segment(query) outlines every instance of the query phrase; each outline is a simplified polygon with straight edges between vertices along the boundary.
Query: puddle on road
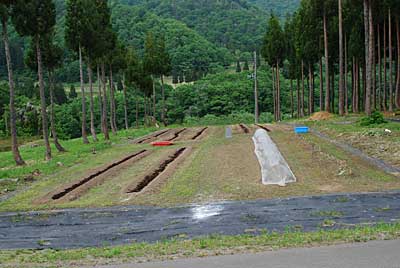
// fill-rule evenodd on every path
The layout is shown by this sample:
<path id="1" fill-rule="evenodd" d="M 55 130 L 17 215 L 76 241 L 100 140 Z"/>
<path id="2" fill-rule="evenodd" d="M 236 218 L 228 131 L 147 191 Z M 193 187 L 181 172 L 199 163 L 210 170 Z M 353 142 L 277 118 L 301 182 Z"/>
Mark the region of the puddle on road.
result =
<path id="1" fill-rule="evenodd" d="M 200 206 L 192 208 L 192 218 L 195 220 L 204 220 L 211 217 L 220 215 L 220 213 L 224 208 L 223 206 L 219 205 L 207 205 L 203 206 Z"/>

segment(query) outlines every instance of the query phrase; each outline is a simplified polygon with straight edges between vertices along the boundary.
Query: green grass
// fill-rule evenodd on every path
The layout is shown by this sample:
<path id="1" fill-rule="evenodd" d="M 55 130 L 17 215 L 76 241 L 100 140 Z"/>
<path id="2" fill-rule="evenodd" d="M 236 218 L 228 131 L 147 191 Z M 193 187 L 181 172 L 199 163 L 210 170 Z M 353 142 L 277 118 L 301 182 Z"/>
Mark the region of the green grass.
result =
<path id="1" fill-rule="evenodd" d="M 50 161 L 45 161 L 44 158 L 45 149 L 42 141 L 36 141 L 37 147 L 33 147 L 29 145 L 20 147 L 21 154 L 27 165 L 20 167 L 16 167 L 11 152 L 0 152 L 0 193 L 8 189 L 8 191 L 13 190 L 25 184 L 25 178 L 30 177 L 33 172 L 37 171 L 41 175 L 33 178 L 36 180 L 43 178 L 82 163 L 111 149 L 121 144 L 128 142 L 128 138 L 133 139 L 147 134 L 155 130 L 154 128 L 149 128 L 145 129 L 120 130 L 116 136 L 111 135 L 111 141 L 104 140 L 103 135 L 99 135 L 99 141 L 84 145 L 81 139 L 76 139 L 65 141 L 61 141 L 62 145 L 69 151 L 65 153 L 58 153 L 52 144 L 53 159 Z M 95 150 L 96 154 L 92 154 Z"/>
<path id="2" fill-rule="evenodd" d="M 67 267 L 73 264 L 81 266 L 130 262 L 139 262 L 153 260 L 165 260 L 175 258 L 200 257 L 237 253 L 276 250 L 284 248 L 306 247 L 344 243 L 355 243 L 376 240 L 388 240 L 400 238 L 400 223 L 390 224 L 381 223 L 373 226 L 362 225 L 349 229 L 327 230 L 322 229 L 314 232 L 288 231 L 284 233 L 270 233 L 265 231 L 260 235 L 219 236 L 215 235 L 188 240 L 176 239 L 163 241 L 152 244 L 146 243 L 136 243 L 128 245 L 112 247 L 90 248 L 67 250 L 20 250 L 0 251 L 0 263 L 5 267 L 29 267 L 43 267 L 62 266 Z M 38 241 L 38 243 L 45 243 L 45 241 Z M 186 237 L 182 234 L 181 238 Z"/>

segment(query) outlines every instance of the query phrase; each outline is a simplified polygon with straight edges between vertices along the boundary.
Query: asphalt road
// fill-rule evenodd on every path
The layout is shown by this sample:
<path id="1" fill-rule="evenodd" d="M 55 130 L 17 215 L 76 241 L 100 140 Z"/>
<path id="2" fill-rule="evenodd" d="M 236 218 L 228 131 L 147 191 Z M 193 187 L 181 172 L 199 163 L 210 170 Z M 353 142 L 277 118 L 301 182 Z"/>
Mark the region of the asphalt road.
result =
<path id="1" fill-rule="evenodd" d="M 251 254 L 224 256 L 204 258 L 176 260 L 176 261 L 161 262 L 138 264 L 128 264 L 116 266 L 98 266 L 98 268 L 206 268 L 266 268 L 270 267 L 277 268 L 285 268 L 289 267 L 298 268 L 356 268 L 360 267 L 365 268 L 396 268 L 400 267 L 400 240 L 395 241 L 378 241 L 361 244 L 341 245 L 328 247 L 282 250 L 274 252 L 268 252 L 257 254 Z"/>

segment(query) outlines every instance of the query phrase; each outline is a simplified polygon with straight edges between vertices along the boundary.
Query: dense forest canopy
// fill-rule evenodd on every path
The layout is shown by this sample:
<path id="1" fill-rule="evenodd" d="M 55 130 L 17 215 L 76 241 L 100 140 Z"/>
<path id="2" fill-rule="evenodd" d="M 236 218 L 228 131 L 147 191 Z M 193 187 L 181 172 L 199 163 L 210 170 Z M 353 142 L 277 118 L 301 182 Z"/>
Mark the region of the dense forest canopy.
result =
<path id="1" fill-rule="evenodd" d="M 203 73 L 218 66 L 222 66 L 235 61 L 237 57 L 249 60 L 249 55 L 245 52 L 251 52 L 261 45 L 262 39 L 269 13 L 272 9 L 283 18 L 296 8 L 296 3 L 278 4 L 273 1 L 265 9 L 245 0 L 204 1 L 170 0 L 165 1 L 155 0 L 148 1 L 140 0 L 114 0 L 109 2 L 111 8 L 114 28 L 121 40 L 141 51 L 143 50 L 143 38 L 147 31 L 165 32 L 168 48 L 173 60 L 174 71 L 178 73 L 190 70 L 191 76 L 198 76 L 199 72 Z M 28 47 L 28 40 L 19 36 L 10 24 L 10 46 L 14 57 L 12 58 L 16 71 L 24 71 L 23 56 Z M 58 79 L 67 82 L 79 81 L 75 71 L 78 67 L 76 60 L 70 52 L 66 50 L 65 64 L 61 70 L 56 72 Z M 66 0 L 55 0 L 57 19 L 55 39 L 56 43 L 63 44 L 63 40 L 66 10 Z M 0 77 L 6 77 L 6 71 L 4 57 L 0 58 Z M 193 59 L 193 51 L 199 51 L 199 60 Z M 3 44 L 0 44 L 0 53 L 4 53 Z"/>

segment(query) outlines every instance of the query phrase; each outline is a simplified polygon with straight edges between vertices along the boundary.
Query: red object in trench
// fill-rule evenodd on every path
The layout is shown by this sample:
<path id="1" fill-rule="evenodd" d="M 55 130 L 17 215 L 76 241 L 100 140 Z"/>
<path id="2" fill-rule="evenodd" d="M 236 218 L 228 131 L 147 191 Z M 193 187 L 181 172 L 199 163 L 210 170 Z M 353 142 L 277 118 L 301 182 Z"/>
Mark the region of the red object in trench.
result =
<path id="1" fill-rule="evenodd" d="M 170 146 L 174 145 L 174 143 L 170 141 L 156 141 L 158 142 L 154 142 L 153 141 L 152 146 Z"/>

